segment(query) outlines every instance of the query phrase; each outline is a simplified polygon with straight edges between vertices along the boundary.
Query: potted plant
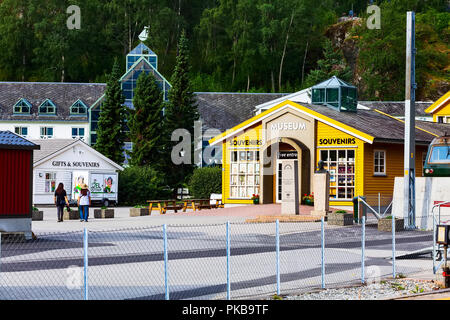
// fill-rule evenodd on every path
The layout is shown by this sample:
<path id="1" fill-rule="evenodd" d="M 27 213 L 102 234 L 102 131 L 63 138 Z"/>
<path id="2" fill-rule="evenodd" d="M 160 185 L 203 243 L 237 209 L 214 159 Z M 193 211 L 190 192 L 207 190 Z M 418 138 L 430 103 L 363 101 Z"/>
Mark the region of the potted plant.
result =
<path id="1" fill-rule="evenodd" d="M 253 194 L 253 195 L 251 199 L 251 201 L 252 199 L 254 204 L 259 204 L 259 195 L 257 194 Z"/>
<path id="2" fill-rule="evenodd" d="M 395 231 L 400 231 L 404 230 L 404 219 L 402 218 L 397 218 L 390 216 L 389 216 L 379 219 L 378 224 L 378 231 L 381 231 L 392 232 L 392 218 L 396 219 L 395 220 Z"/>
<path id="3" fill-rule="evenodd" d="M 304 194 L 304 196 L 302 198 L 303 203 L 306 205 L 313 206 L 314 204 L 314 197 L 313 193 L 308 195 L 306 194 Z"/>
<path id="4" fill-rule="evenodd" d="M 327 218 L 327 223 L 331 225 L 336 225 L 340 226 L 353 225 L 353 214 L 349 213 L 345 210 L 338 210 L 334 212 L 329 214 Z"/>
<path id="5" fill-rule="evenodd" d="M 114 209 L 112 208 L 108 208 L 104 206 L 102 206 L 101 209 L 94 209 L 94 218 L 114 218 Z"/>
<path id="6" fill-rule="evenodd" d="M 135 205 L 134 207 L 130 208 L 130 217 L 138 216 L 142 216 L 149 215 L 149 211 L 148 207 L 146 207 L 142 205 Z"/>
<path id="7" fill-rule="evenodd" d="M 78 206 L 76 209 L 69 207 L 65 207 L 64 210 L 63 216 L 63 220 L 76 220 L 80 219 L 79 211 L 78 210 Z"/>
<path id="8" fill-rule="evenodd" d="M 38 208 L 33 206 L 32 211 L 32 221 L 42 221 L 43 219 L 43 211 L 39 210 Z"/>

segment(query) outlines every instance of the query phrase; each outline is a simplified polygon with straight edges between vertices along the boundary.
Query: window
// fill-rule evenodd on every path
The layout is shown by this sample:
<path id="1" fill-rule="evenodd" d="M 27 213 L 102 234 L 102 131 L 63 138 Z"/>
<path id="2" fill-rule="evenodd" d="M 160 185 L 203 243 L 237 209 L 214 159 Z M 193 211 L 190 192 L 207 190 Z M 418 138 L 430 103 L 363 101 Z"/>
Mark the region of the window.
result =
<path id="1" fill-rule="evenodd" d="M 444 117 L 442 116 L 438 116 L 437 118 L 437 122 L 440 123 L 444 123 Z"/>
<path id="2" fill-rule="evenodd" d="M 22 98 L 14 105 L 13 109 L 13 113 L 16 114 L 30 114 L 31 109 L 31 105 L 26 99 Z"/>
<path id="3" fill-rule="evenodd" d="M 45 193 L 54 193 L 56 188 L 56 173 L 52 172 L 48 173 L 49 172 L 45 173 Z"/>
<path id="4" fill-rule="evenodd" d="M 72 128 L 72 137 L 73 139 L 77 139 L 81 138 L 84 139 L 85 129 L 83 128 Z"/>
<path id="5" fill-rule="evenodd" d="M 385 151 L 381 150 L 375 150 L 374 153 L 374 175 L 386 175 L 386 155 Z"/>
<path id="6" fill-rule="evenodd" d="M 350 200 L 355 196 L 355 150 L 351 149 L 340 149 L 338 150 L 320 150 L 320 157 L 323 162 L 324 160 L 324 169 L 328 170 L 330 174 L 330 200 Z"/>
<path id="7" fill-rule="evenodd" d="M 435 145 L 437 146 L 433 146 L 430 153 L 430 157 L 428 161 L 430 163 L 450 163 L 450 146 L 444 145 Z"/>
<path id="8" fill-rule="evenodd" d="M 39 114 L 56 114 L 56 107 L 53 102 L 49 99 L 46 99 L 39 107 Z"/>
<path id="9" fill-rule="evenodd" d="M 53 138 L 53 128 L 51 127 L 41 127 L 40 130 L 40 138 L 42 139 L 46 139 Z"/>
<path id="10" fill-rule="evenodd" d="M 260 179 L 259 170 L 259 151 L 245 149 L 239 150 L 231 150 L 231 161 L 230 190 L 230 197 L 233 198 L 250 199 L 255 194 L 259 194 Z"/>
<path id="11" fill-rule="evenodd" d="M 87 112 L 87 107 L 81 100 L 77 100 L 71 107 L 70 112 L 71 115 L 85 115 Z"/>
<path id="12" fill-rule="evenodd" d="M 26 137 L 28 134 L 28 128 L 26 127 L 15 127 L 15 133 L 22 136 L 22 137 Z"/>

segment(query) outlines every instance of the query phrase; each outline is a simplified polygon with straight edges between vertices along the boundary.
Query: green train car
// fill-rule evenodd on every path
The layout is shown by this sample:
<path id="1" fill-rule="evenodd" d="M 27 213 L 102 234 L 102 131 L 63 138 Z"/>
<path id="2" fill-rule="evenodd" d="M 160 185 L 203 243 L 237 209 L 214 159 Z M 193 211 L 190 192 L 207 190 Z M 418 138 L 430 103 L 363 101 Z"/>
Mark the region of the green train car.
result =
<path id="1" fill-rule="evenodd" d="M 429 146 L 424 167 L 424 176 L 437 177 L 450 177 L 450 137 L 446 134 L 443 136 L 434 138 Z"/>

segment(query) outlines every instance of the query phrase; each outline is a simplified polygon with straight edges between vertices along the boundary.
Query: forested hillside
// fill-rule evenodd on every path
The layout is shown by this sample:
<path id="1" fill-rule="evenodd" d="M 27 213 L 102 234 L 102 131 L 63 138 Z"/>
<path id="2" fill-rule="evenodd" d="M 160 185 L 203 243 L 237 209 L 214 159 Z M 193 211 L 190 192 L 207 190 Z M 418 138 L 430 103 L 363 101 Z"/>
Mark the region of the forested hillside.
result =
<path id="1" fill-rule="evenodd" d="M 115 58 L 121 63 L 121 69 L 125 70 L 125 55 L 139 43 L 138 35 L 146 25 L 150 27 L 147 45 L 158 54 L 158 68 L 169 80 L 174 68 L 178 37 L 184 28 L 190 44 L 192 71 L 190 75 L 194 91 L 293 92 L 335 74 L 358 85 L 360 99 L 400 100 L 404 98 L 404 69 L 406 10 L 416 11 L 416 23 L 418 100 L 436 99 L 449 89 L 449 8 L 446 0 L 408 0 L 372 1 L 381 8 L 381 29 L 368 29 L 366 23 L 368 1 L 346 0 L 103 0 L 0 0 L 0 81 L 13 81 L 106 82 L 106 74 L 110 72 Z M 66 23 L 69 15 L 66 10 L 69 5 L 78 5 L 81 10 L 81 29 L 68 30 Z M 352 10 L 359 19 L 338 23 L 338 19 Z"/>

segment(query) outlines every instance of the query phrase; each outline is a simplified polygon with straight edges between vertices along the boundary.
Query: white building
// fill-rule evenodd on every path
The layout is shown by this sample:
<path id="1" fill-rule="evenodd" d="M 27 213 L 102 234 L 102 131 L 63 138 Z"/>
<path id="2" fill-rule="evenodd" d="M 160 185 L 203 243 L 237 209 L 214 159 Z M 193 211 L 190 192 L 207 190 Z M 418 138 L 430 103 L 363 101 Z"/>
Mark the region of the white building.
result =
<path id="1" fill-rule="evenodd" d="M 42 204 L 54 204 L 54 193 L 59 183 L 63 183 L 69 200 L 76 201 L 79 190 L 79 186 L 84 183 L 88 185 L 91 193 L 91 198 L 93 202 L 101 203 L 106 206 L 117 203 L 118 199 L 118 174 L 123 168 L 101 154 L 81 140 L 65 139 L 54 139 L 50 140 L 33 140 L 32 142 L 40 146 L 40 150 L 35 150 L 33 160 L 33 204 L 37 205 Z"/>

